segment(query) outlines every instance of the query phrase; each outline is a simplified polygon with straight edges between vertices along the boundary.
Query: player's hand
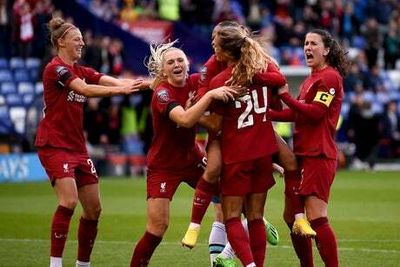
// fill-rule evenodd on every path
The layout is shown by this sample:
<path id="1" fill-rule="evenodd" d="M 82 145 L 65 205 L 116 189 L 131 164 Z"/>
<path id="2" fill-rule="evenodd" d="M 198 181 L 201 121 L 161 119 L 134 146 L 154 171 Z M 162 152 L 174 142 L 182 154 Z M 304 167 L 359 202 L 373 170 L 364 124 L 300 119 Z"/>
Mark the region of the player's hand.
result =
<path id="1" fill-rule="evenodd" d="M 212 98 L 223 101 L 223 102 L 227 102 L 231 100 L 235 100 L 235 98 L 238 94 L 236 90 L 233 87 L 223 86 L 218 88 L 209 91 L 208 93 L 211 94 Z"/>
<path id="2" fill-rule="evenodd" d="M 196 96 L 197 96 L 195 91 L 190 91 L 189 93 L 189 97 L 185 104 L 185 110 L 189 109 L 189 108 L 195 104 Z"/>
<path id="3" fill-rule="evenodd" d="M 278 89 L 278 95 L 281 95 L 285 93 L 289 93 L 289 89 L 288 84 L 285 84 L 285 85 Z"/>
<path id="4" fill-rule="evenodd" d="M 284 168 L 281 166 L 275 163 L 273 163 L 272 166 L 274 171 L 278 172 L 281 178 L 282 177 L 284 176 Z"/>

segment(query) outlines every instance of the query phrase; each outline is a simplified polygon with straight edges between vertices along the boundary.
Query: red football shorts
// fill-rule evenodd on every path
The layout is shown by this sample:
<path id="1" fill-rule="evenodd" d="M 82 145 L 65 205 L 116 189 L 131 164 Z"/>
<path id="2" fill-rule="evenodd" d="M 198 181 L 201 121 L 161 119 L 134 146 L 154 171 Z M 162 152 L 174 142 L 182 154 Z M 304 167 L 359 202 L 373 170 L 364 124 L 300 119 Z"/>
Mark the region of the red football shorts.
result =
<path id="1" fill-rule="evenodd" d="M 305 196 L 314 195 L 328 203 L 329 196 L 330 190 L 332 184 L 336 173 L 337 167 L 337 160 L 325 158 L 326 157 L 299 157 L 299 167 L 301 171 L 302 178 L 299 190 L 299 195 Z"/>
<path id="2" fill-rule="evenodd" d="M 192 167 L 191 169 L 187 170 L 183 173 L 178 174 L 178 173 L 169 172 L 154 170 L 148 170 L 147 175 L 147 198 L 165 198 L 172 199 L 177 189 L 182 182 L 186 183 L 193 188 L 195 188 L 199 180 L 202 176 L 204 172 L 204 167 L 201 161 L 199 164 Z"/>
<path id="3" fill-rule="evenodd" d="M 266 156 L 264 157 L 253 160 L 242 162 L 227 164 L 223 164 L 221 180 L 221 194 L 225 196 L 244 196 L 249 193 L 260 193 L 267 192 L 275 183 L 275 181 L 272 172 L 272 156 Z"/>
<path id="4" fill-rule="evenodd" d="M 85 185 L 98 183 L 98 177 L 92 160 L 88 157 L 87 153 L 77 152 L 72 151 L 60 148 L 48 147 L 43 147 L 38 149 L 38 155 L 42 165 L 44 168 L 53 186 L 54 186 L 55 180 L 70 177 L 74 178 L 76 182 L 78 188 Z"/>

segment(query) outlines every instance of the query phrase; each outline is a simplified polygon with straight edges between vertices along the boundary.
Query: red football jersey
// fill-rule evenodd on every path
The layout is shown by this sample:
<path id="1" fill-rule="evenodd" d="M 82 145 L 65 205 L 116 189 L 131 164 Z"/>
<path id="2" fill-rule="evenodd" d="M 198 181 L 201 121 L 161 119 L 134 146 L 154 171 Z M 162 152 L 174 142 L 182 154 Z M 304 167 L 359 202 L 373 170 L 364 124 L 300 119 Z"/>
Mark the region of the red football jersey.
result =
<path id="1" fill-rule="evenodd" d="M 314 72 L 302 83 L 298 100 L 301 102 L 310 104 L 311 103 L 322 105 L 329 110 L 321 120 L 312 122 L 303 115 L 296 113 L 295 119 L 294 142 L 294 150 L 295 154 L 309 156 L 315 156 L 324 155 L 329 158 L 336 159 L 337 155 L 337 149 L 335 141 L 336 128 L 340 114 L 343 96 L 343 80 L 338 71 L 330 66 L 322 70 Z"/>
<path id="2" fill-rule="evenodd" d="M 195 142 L 196 127 L 188 128 L 180 127 L 168 117 L 170 110 L 178 105 L 184 107 L 189 97 L 190 92 L 195 91 L 197 87 L 197 81 L 194 76 L 190 76 L 187 81 L 186 86 L 181 88 L 175 87 L 166 82 L 162 82 L 154 91 L 151 103 L 151 108 L 154 134 L 151 146 L 147 156 L 149 170 L 171 173 L 183 173 L 189 168 L 193 167 L 193 164 L 197 164 L 203 155 L 200 151 Z"/>
<path id="3" fill-rule="evenodd" d="M 212 55 L 200 70 L 200 74 L 198 90 L 198 98 L 201 98 L 209 89 L 209 84 L 212 78 L 222 71 L 227 67 L 226 63 L 218 61 L 215 55 Z"/>
<path id="4" fill-rule="evenodd" d="M 241 97 L 236 101 L 225 104 L 222 103 L 215 111 L 223 116 L 221 142 L 222 157 L 225 164 L 246 161 L 273 154 L 278 151 L 275 134 L 271 122 L 266 115 L 271 96 L 271 91 L 268 83 L 262 84 L 252 84 L 249 88 L 249 94 Z M 228 68 L 212 79 L 210 84 L 210 88 L 215 88 L 223 85 L 231 76 L 232 68 Z M 275 80 L 270 83 L 275 85 Z M 283 77 L 282 82 L 286 81 Z"/>
<path id="5" fill-rule="evenodd" d="M 56 55 L 46 66 L 43 73 L 44 97 L 44 115 L 39 124 L 35 142 L 35 146 L 40 147 L 47 146 L 63 148 L 75 151 L 86 151 L 86 149 L 83 126 L 83 108 L 86 97 L 75 92 L 69 88 L 70 82 L 77 78 L 82 78 L 87 84 L 98 84 L 100 77 L 104 75 L 91 68 L 84 67 L 78 64 L 72 66 L 65 63 Z"/>

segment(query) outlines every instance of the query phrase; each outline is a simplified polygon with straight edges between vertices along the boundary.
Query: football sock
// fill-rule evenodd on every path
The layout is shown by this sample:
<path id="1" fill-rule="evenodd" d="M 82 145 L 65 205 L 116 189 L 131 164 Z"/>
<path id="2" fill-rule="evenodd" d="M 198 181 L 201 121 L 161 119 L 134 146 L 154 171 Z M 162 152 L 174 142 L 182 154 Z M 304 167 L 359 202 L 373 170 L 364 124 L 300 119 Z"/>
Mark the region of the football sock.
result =
<path id="1" fill-rule="evenodd" d="M 226 259 L 233 259 L 235 255 L 235 253 L 230 243 L 231 242 L 227 242 L 227 243 L 224 248 L 222 252 L 221 251 L 221 256 Z M 246 233 L 247 235 L 248 233 L 248 228 L 247 219 L 245 218 L 241 220 L 241 222 L 243 226 Z"/>
<path id="2" fill-rule="evenodd" d="M 303 267 L 313 267 L 313 260 L 312 245 L 312 241 L 310 237 L 306 237 L 291 233 L 290 234 L 291 240 L 296 254 L 298 258 L 300 261 L 300 266 Z M 293 223 L 289 223 L 288 226 L 291 232 L 292 226 L 293 228 Z"/>
<path id="3" fill-rule="evenodd" d="M 77 260 L 76 263 L 76 267 L 90 267 L 90 262 L 84 262 Z"/>
<path id="4" fill-rule="evenodd" d="M 56 210 L 53 216 L 52 224 L 51 229 L 51 252 L 50 256 L 62 258 L 64 248 L 68 233 L 70 223 L 74 210 L 59 205 Z"/>
<path id="5" fill-rule="evenodd" d="M 97 230 L 98 220 L 91 220 L 85 219 L 81 217 L 79 226 L 78 231 L 78 255 L 77 260 L 81 262 L 90 262 L 90 257 L 94 244 L 97 234 Z"/>
<path id="6" fill-rule="evenodd" d="M 293 170 L 295 171 L 289 171 L 285 172 L 285 194 L 287 198 L 290 202 L 293 209 L 294 214 L 303 213 L 304 213 L 304 204 L 301 198 L 297 193 L 300 184 L 301 178 L 300 172 L 297 170 Z"/>
<path id="7" fill-rule="evenodd" d="M 156 248 L 160 243 L 162 239 L 162 237 L 156 236 L 146 231 L 142 238 L 141 239 L 137 244 L 134 250 L 131 261 L 130 266 L 131 267 L 143 267 L 148 266 L 150 259 Z"/>
<path id="8" fill-rule="evenodd" d="M 62 267 L 62 258 L 60 257 L 52 257 L 51 255 L 50 260 L 50 265 L 48 266 L 53 267 Z"/>
<path id="9" fill-rule="evenodd" d="M 330 225 L 327 217 L 321 217 L 310 221 L 311 225 L 317 234 L 315 238 L 318 250 L 321 257 L 324 262 L 326 267 L 335 267 L 339 266 L 338 261 L 338 255 L 336 238 L 333 230 Z"/>
<path id="10" fill-rule="evenodd" d="M 193 198 L 192 211 L 191 222 L 195 223 L 200 224 L 206 212 L 212 198 L 212 196 L 217 195 L 218 191 L 218 183 L 212 184 L 205 181 L 203 177 L 201 177 L 197 184 L 195 191 L 194 200 Z"/>
<path id="11" fill-rule="evenodd" d="M 256 266 L 264 266 L 265 257 L 266 253 L 267 245 L 267 240 L 265 226 L 263 219 L 257 219 L 249 221 L 248 222 L 248 228 L 250 244 L 251 249 L 254 260 Z"/>
<path id="12" fill-rule="evenodd" d="M 212 225 L 212 228 L 210 232 L 209 239 L 209 250 L 211 267 L 217 255 L 221 253 L 223 250 L 227 242 L 227 238 L 225 229 L 225 225 L 223 223 L 215 221 Z"/>
<path id="13" fill-rule="evenodd" d="M 235 253 L 231 245 L 230 246 L 230 242 L 227 242 L 227 243 L 224 248 L 222 252 L 220 253 L 221 257 L 223 257 L 225 259 L 233 259 L 235 255 Z"/>
<path id="14" fill-rule="evenodd" d="M 250 245 L 249 238 L 243 226 L 239 217 L 235 217 L 230 219 L 225 222 L 226 232 L 227 230 L 227 236 L 230 243 L 237 256 L 244 266 L 254 263 L 253 257 L 251 251 Z"/>

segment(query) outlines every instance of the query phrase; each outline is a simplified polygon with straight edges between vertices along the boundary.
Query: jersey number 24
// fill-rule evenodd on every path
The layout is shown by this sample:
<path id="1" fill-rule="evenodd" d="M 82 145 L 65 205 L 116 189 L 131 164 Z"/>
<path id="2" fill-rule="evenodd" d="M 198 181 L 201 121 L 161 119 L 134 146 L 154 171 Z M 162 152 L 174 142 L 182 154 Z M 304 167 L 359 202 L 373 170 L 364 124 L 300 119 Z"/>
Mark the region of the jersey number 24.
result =
<path id="1" fill-rule="evenodd" d="M 240 129 L 254 125 L 254 117 L 253 113 L 259 114 L 263 114 L 263 121 L 266 121 L 266 115 L 268 99 L 268 94 L 267 87 L 263 86 L 262 89 L 263 107 L 260 104 L 259 99 L 260 97 L 258 91 L 255 89 L 250 90 L 249 94 L 241 97 L 235 101 L 235 108 L 242 108 L 242 105 L 246 105 L 244 110 L 238 118 L 237 124 L 237 128 Z"/>

